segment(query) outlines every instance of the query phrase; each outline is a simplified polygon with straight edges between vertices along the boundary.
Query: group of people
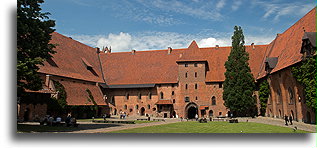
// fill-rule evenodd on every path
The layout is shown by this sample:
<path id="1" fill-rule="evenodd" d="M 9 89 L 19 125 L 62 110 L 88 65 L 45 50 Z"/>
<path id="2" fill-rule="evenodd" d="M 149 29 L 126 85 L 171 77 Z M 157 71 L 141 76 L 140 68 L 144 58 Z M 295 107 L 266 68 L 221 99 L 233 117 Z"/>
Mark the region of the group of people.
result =
<path id="1" fill-rule="evenodd" d="M 120 111 L 119 115 L 120 113 L 120 119 L 125 119 L 127 116 L 126 112 Z"/>
<path id="2" fill-rule="evenodd" d="M 287 125 L 288 127 L 288 123 L 289 121 L 290 125 L 294 124 L 292 123 L 293 119 L 292 116 L 289 116 L 289 118 L 286 114 L 284 117 L 286 127 Z"/>
<path id="3" fill-rule="evenodd" d="M 62 120 L 61 117 L 57 116 L 59 117 L 54 118 L 53 116 L 48 115 L 47 114 L 44 118 L 40 119 L 40 124 L 42 125 L 46 125 L 44 124 L 51 126 L 55 125 L 59 125 L 60 124 Z"/>

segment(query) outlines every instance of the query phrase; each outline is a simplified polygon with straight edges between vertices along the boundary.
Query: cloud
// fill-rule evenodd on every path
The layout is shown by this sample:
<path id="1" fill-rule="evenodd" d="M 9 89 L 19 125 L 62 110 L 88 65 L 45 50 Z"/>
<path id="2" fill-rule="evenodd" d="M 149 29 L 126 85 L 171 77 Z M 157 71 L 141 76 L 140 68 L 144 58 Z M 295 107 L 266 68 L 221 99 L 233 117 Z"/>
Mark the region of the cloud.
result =
<path id="1" fill-rule="evenodd" d="M 142 32 L 131 35 L 132 34 L 126 33 L 121 32 L 117 34 L 111 33 L 107 35 L 71 35 L 74 39 L 93 47 L 97 47 L 101 48 L 106 47 L 111 47 L 113 52 L 117 52 L 130 51 L 133 49 L 141 51 L 142 50 L 165 49 L 168 47 L 171 47 L 175 49 L 180 48 L 187 48 L 192 41 L 195 40 L 197 41 L 199 47 L 215 47 L 215 45 L 224 46 L 231 46 L 231 35 L 227 36 L 217 37 L 217 35 L 207 35 L 205 36 L 188 34 L 184 34 L 172 32 Z M 263 44 L 267 44 L 271 42 L 274 38 L 274 36 L 253 36 L 245 35 L 245 39 L 246 45 L 253 43 L 258 44 L 256 45 Z"/>
<path id="2" fill-rule="evenodd" d="M 217 4 L 216 5 L 216 9 L 218 9 L 218 10 L 223 8 L 225 5 L 225 0 L 219 0 Z"/>
<path id="3" fill-rule="evenodd" d="M 235 0 L 232 5 L 231 7 L 233 11 L 235 11 L 241 6 L 242 2 L 241 0 Z"/>
<path id="4" fill-rule="evenodd" d="M 295 15 L 296 16 L 302 16 L 304 15 L 316 5 L 313 3 L 301 2 L 283 3 L 279 3 L 279 1 L 267 2 L 265 2 L 257 0 L 252 0 L 254 1 L 251 1 L 253 6 L 260 7 L 262 7 L 265 11 L 264 15 L 262 17 L 263 19 L 267 19 L 274 18 L 272 19 L 276 22 L 279 21 L 280 17 L 285 16 Z"/>

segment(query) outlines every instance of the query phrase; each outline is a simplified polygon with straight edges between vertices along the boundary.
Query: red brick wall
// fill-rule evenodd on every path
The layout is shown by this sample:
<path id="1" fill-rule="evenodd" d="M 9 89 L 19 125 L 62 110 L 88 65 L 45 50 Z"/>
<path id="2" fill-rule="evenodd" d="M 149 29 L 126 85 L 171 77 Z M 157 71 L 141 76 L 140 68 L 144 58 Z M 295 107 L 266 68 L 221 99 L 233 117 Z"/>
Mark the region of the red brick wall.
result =
<path id="1" fill-rule="evenodd" d="M 37 119 L 44 117 L 47 113 L 47 104 L 20 104 L 16 107 L 18 107 L 18 119 L 19 121 L 23 121 L 25 120 L 24 117 L 25 113 L 27 109 L 29 110 L 29 114 L 28 115 L 29 121 L 35 121 Z"/>
<path id="2" fill-rule="evenodd" d="M 268 116 L 278 118 L 283 118 L 285 114 L 286 115 L 289 116 L 293 114 L 294 119 L 296 119 L 300 121 L 306 122 L 308 118 L 306 116 L 307 112 L 310 112 L 311 116 L 311 120 L 314 124 L 315 122 L 315 115 L 311 109 L 307 107 L 304 101 L 303 88 L 292 76 L 290 68 L 285 69 L 270 75 L 268 81 L 270 85 L 271 95 L 270 99 L 268 101 L 268 106 L 266 112 L 266 116 Z M 291 104 L 290 100 L 290 96 L 289 89 L 292 90 L 294 100 Z M 280 90 L 281 94 L 281 101 L 278 100 L 278 90 Z"/>

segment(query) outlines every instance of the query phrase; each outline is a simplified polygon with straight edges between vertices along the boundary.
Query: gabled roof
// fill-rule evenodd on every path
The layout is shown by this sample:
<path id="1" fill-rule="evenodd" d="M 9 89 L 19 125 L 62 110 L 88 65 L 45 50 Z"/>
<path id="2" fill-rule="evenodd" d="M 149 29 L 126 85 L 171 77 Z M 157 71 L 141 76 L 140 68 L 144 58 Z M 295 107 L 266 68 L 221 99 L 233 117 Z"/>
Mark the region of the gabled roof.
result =
<path id="1" fill-rule="evenodd" d="M 178 58 L 177 62 L 181 62 L 196 61 L 207 61 L 205 57 L 202 53 L 195 40 L 194 40 L 187 49 L 188 50 L 186 50 L 181 54 L 179 60 Z"/>
<path id="2" fill-rule="evenodd" d="M 89 46 L 83 44 L 68 37 L 62 35 L 57 32 L 52 33 L 52 38 L 51 43 L 57 45 L 54 49 L 57 53 L 54 54 L 52 59 L 47 60 L 49 61 L 44 62 L 44 66 L 39 66 L 40 68 L 38 72 L 48 74 L 66 77 L 94 82 L 103 82 L 102 75 L 100 69 L 100 65 L 98 59 L 98 54 L 96 53 L 96 49 Z M 88 71 L 87 66 L 93 69 Z"/>
<path id="3" fill-rule="evenodd" d="M 290 66 L 299 62 L 302 60 L 302 55 L 300 52 L 302 43 L 302 39 L 304 35 L 305 32 L 316 32 L 316 8 L 314 8 L 298 21 L 284 32 L 282 34 L 278 34 L 276 38 L 270 43 L 266 50 L 265 57 L 264 55 L 263 60 L 262 60 L 264 64 L 266 58 L 269 57 L 278 57 L 278 63 L 277 63 L 275 68 L 270 72 L 273 73 Z M 262 64 L 261 69 L 258 75 L 257 79 L 263 78 L 266 74 L 265 69 L 265 65 Z"/>
<path id="4" fill-rule="evenodd" d="M 192 49 L 199 50 L 199 55 L 206 55 L 204 60 L 208 62 L 208 70 L 206 76 L 206 82 L 221 82 L 225 80 L 224 74 L 225 70 L 224 65 L 230 53 L 231 47 L 208 47 L 210 48 L 174 49 L 169 55 L 167 50 L 138 51 L 133 55 L 129 52 L 107 53 L 100 53 L 101 60 L 105 77 L 106 84 L 109 85 L 146 84 L 176 83 L 178 82 L 178 64 L 176 63 L 179 59 L 179 57 L 185 53 L 187 53 L 190 62 L 190 55 L 187 51 Z M 254 45 L 254 49 L 252 46 L 246 46 L 246 50 L 249 54 L 250 58 L 249 63 L 252 73 L 255 76 L 259 73 L 259 65 L 261 65 L 261 59 L 264 55 L 266 47 L 266 45 Z M 193 60 L 197 57 L 198 56 L 193 56 Z"/>

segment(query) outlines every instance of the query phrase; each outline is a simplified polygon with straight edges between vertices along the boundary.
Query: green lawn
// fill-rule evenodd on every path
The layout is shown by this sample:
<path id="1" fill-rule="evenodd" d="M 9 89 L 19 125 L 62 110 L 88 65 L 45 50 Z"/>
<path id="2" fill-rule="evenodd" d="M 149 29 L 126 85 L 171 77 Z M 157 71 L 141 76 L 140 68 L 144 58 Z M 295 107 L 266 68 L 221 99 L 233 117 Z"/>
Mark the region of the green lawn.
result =
<path id="1" fill-rule="evenodd" d="M 134 120 L 136 124 L 146 123 L 157 122 L 159 121 L 154 121 L 140 120 Z M 92 122 L 92 119 L 77 119 L 77 122 Z M 102 121 L 105 119 L 101 118 L 96 118 L 93 120 L 98 121 Z M 118 121 L 120 121 L 119 119 Z M 131 121 L 133 121 L 132 119 Z"/>
<path id="2" fill-rule="evenodd" d="M 48 126 L 34 125 L 18 124 L 17 125 L 17 133 L 24 133 L 41 132 L 68 132 L 73 131 L 78 129 L 77 127 L 73 127 L 59 126 Z"/>
<path id="3" fill-rule="evenodd" d="M 233 123 L 223 122 L 213 122 L 203 123 L 195 122 L 189 121 L 191 122 L 181 122 L 162 125 L 153 126 L 138 128 L 123 130 L 110 132 L 112 133 L 308 133 L 310 132 L 299 130 L 295 132 L 294 132 L 292 128 L 276 126 L 264 124 L 248 122 Z"/>

